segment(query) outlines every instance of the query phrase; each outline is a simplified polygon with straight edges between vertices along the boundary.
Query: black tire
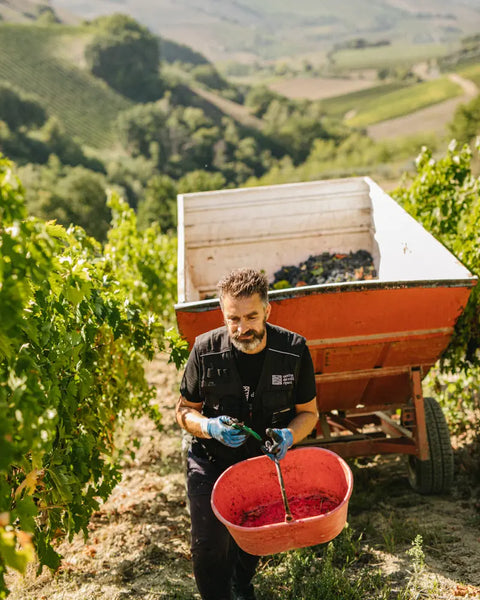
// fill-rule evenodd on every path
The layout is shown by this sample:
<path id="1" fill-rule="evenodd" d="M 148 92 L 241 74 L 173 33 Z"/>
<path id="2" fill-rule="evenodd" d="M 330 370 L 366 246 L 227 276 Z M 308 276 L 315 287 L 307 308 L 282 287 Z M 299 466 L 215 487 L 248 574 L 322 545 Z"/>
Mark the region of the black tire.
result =
<path id="1" fill-rule="evenodd" d="M 408 456 L 408 477 L 411 487 L 417 492 L 423 494 L 439 494 L 448 492 L 453 482 L 454 464 L 453 454 L 447 422 L 440 406 L 434 398 L 426 397 L 424 401 L 426 427 L 429 446 L 429 459 L 424 461 L 419 460 L 416 456 Z"/>

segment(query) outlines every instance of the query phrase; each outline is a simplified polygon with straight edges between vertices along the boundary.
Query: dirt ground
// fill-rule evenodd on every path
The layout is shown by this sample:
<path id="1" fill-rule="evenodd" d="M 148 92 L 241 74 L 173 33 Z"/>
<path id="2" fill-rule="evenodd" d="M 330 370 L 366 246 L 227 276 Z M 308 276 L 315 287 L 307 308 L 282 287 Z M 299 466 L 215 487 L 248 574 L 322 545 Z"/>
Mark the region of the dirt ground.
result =
<path id="1" fill-rule="evenodd" d="M 8 577 L 12 600 L 78 600 L 169 599 L 192 600 L 199 598 L 193 577 L 189 549 L 189 518 L 185 500 L 181 455 L 182 437 L 173 417 L 173 407 L 178 395 L 179 373 L 160 356 L 149 366 L 149 379 L 158 389 L 158 400 L 164 419 L 164 431 L 158 432 L 146 417 L 134 422 L 125 434 L 125 440 L 138 436 L 141 444 L 134 460 L 125 463 L 122 480 L 108 501 L 92 516 L 89 539 L 85 542 L 82 535 L 76 536 L 71 543 L 63 542 L 59 548 L 64 558 L 59 572 L 53 575 L 46 569 L 36 578 L 34 565 L 24 578 L 12 572 Z M 352 466 L 355 482 L 351 505 L 351 517 L 357 531 L 363 530 L 363 559 L 371 568 L 389 576 L 397 590 L 403 589 L 411 576 L 411 564 L 405 551 L 418 531 L 422 534 L 426 567 L 421 575 L 430 593 L 416 597 L 449 600 L 457 598 L 480 598 L 480 497 L 478 489 L 472 489 L 471 470 L 480 473 L 478 448 L 465 439 L 455 441 L 457 470 L 454 488 L 449 496 L 419 496 L 408 487 L 404 457 L 395 457 L 364 460 Z M 383 532 L 383 543 L 379 543 L 378 531 Z"/>
<path id="2" fill-rule="evenodd" d="M 274 82 L 269 85 L 270 89 L 291 99 L 300 99 L 319 100 L 351 93 L 372 87 L 377 82 L 371 78 L 360 79 L 348 78 L 318 78 L 296 77 L 294 78 L 284 79 Z"/>

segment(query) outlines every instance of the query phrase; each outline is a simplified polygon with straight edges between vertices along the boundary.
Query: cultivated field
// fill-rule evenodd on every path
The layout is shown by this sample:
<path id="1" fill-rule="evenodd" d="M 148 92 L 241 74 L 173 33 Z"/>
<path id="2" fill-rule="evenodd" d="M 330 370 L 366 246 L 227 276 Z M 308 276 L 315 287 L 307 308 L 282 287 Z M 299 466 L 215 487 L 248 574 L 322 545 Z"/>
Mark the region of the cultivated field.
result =
<path id="1" fill-rule="evenodd" d="M 341 70 L 376 69 L 395 66 L 406 66 L 426 60 L 437 58 L 445 55 L 448 49 L 447 46 L 440 44 L 401 44 L 397 43 L 389 45 L 374 47 L 369 47 L 361 49 L 342 49 L 331 54 L 332 67 Z"/>
<path id="2" fill-rule="evenodd" d="M 57 116 L 69 134 L 88 146 L 99 148 L 110 147 L 115 140 L 114 123 L 119 112 L 128 108 L 132 105 L 130 101 L 115 92 L 100 80 L 92 76 L 82 68 L 82 54 L 79 48 L 88 36 L 79 29 L 71 29 L 68 37 L 65 27 L 59 29 L 54 26 L 41 26 L 0 24 L 0 80 L 8 81 L 22 92 L 32 95 L 42 103 L 50 114 Z"/>
<path id="3" fill-rule="evenodd" d="M 320 100 L 325 113 L 333 117 L 345 119 L 347 124 L 356 127 L 366 127 L 370 137 L 378 141 L 408 135 L 415 135 L 423 132 L 433 134 L 444 135 L 446 125 L 453 117 L 456 109 L 460 104 L 468 102 L 479 93 L 480 79 L 480 64 L 475 64 L 445 76 L 415 84 L 397 81 L 383 84 L 367 79 L 303 78 L 292 78 L 270 84 L 270 88 L 290 98 L 306 98 L 312 100 Z"/>
<path id="4" fill-rule="evenodd" d="M 270 89 L 289 98 L 296 99 L 302 99 L 317 100 L 350 94 L 363 90 L 371 88 L 376 83 L 371 80 L 356 78 L 318 78 L 297 77 L 275 81 L 269 85 Z"/>
<path id="5" fill-rule="evenodd" d="M 405 135 L 405 132 L 413 133 L 424 132 L 434 133 L 438 135 L 445 135 L 446 131 L 446 126 L 452 119 L 458 106 L 463 103 L 467 103 L 479 93 L 479 88 L 472 80 L 463 78 L 458 74 L 451 74 L 450 77 L 454 82 L 462 88 L 463 94 L 457 97 L 411 113 L 404 116 L 388 120 L 371 125 L 367 129 L 369 136 L 375 140 L 379 140 L 393 138 Z M 479 70 L 477 65 L 475 73 Z"/>
<path id="6" fill-rule="evenodd" d="M 360 108 L 352 107 L 354 114 L 345 120 L 348 125 L 356 127 L 362 127 L 415 112 L 425 107 L 439 103 L 462 94 L 462 88 L 454 81 L 446 77 L 442 77 L 435 80 L 420 83 L 400 90 L 392 91 L 366 102 Z"/>

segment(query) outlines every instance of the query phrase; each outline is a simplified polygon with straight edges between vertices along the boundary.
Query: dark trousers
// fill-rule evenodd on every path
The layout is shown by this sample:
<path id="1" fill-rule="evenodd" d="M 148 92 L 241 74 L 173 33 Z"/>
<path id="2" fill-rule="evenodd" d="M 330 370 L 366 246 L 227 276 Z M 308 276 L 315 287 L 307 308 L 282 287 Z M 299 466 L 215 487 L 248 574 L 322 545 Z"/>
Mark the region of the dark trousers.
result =
<path id="1" fill-rule="evenodd" d="M 187 465 L 187 483 L 191 520 L 191 547 L 194 573 L 197 586 L 203 600 L 231 600 L 231 587 L 233 581 L 237 588 L 243 590 L 249 589 L 260 557 L 248 554 L 239 548 L 225 526 L 216 518 L 211 507 L 210 498 L 214 483 L 222 471 L 208 460 L 200 459 L 189 455 Z"/>

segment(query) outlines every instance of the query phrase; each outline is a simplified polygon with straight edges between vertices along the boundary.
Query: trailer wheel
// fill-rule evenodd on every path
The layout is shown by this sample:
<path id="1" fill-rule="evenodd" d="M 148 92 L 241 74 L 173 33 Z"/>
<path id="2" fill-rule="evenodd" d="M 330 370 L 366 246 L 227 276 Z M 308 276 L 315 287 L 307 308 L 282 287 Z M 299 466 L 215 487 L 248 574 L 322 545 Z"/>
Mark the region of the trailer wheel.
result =
<path id="1" fill-rule="evenodd" d="M 408 477 L 411 487 L 416 491 L 422 494 L 436 494 L 448 492 L 452 484 L 454 467 L 453 454 L 450 439 L 450 435 L 444 414 L 438 402 L 433 398 L 425 397 L 424 401 L 426 426 L 429 449 L 429 459 L 424 461 L 419 460 L 416 456 L 408 456 Z"/>

